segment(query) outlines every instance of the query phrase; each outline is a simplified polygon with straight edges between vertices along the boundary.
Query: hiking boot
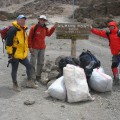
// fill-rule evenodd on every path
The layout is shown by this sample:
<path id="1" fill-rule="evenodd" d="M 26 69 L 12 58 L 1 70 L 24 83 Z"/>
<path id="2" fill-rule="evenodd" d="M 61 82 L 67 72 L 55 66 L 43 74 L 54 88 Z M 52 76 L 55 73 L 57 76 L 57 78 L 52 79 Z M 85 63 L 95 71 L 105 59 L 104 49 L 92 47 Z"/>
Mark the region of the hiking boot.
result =
<path id="1" fill-rule="evenodd" d="M 21 91 L 20 87 L 19 87 L 17 82 L 14 82 L 13 85 L 13 90 L 19 92 Z"/>
<path id="2" fill-rule="evenodd" d="M 35 84 L 32 80 L 28 80 L 26 86 L 26 87 L 31 88 L 35 88 L 35 89 L 39 86 Z"/>

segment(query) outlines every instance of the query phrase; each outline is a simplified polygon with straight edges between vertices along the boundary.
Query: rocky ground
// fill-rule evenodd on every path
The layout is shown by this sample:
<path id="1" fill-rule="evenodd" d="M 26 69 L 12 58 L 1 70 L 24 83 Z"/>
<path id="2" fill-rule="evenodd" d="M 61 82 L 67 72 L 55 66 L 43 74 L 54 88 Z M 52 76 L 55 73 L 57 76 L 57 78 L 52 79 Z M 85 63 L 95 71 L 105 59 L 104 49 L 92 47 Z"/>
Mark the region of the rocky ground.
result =
<path id="1" fill-rule="evenodd" d="M 47 87 L 43 85 L 39 84 L 39 88 L 35 90 L 22 87 L 22 91 L 18 93 L 12 90 L 12 85 L 10 73 L 11 71 L 11 67 L 10 65 L 7 69 L 7 53 L 3 54 L 2 49 L 2 42 L 0 42 L 0 55 L 1 53 L 0 60 L 0 77 L 1 75 L 0 82 L 0 120 L 119 120 L 120 116 L 120 93 L 119 95 L 120 90 L 120 86 L 113 86 L 113 88 L 112 92 L 103 93 L 99 93 L 91 91 L 92 96 L 95 96 L 95 101 L 81 102 L 70 104 L 64 101 L 60 101 L 48 96 L 45 91 L 47 90 Z M 101 62 L 102 66 L 107 74 L 111 76 L 112 76 L 111 67 L 111 54 L 109 48 L 108 41 L 104 39 L 91 34 L 89 37 L 89 40 L 77 40 L 77 57 L 79 56 L 83 49 L 89 49 Z M 71 52 L 71 40 L 66 39 L 62 40 L 56 39 L 56 37 L 55 32 L 51 37 L 47 38 L 46 41 L 47 46 L 46 51 L 45 61 L 49 60 L 54 62 L 57 57 L 61 55 L 71 56 L 69 55 L 71 55 L 70 50 Z M 67 17 L 71 14 L 72 8 L 73 7 L 69 5 L 67 6 L 62 6 L 66 8 L 65 11 L 62 15 L 53 16 L 49 16 L 50 26 L 47 27 L 49 27 L 55 22 L 68 22 L 72 21 Z M 19 66 L 18 75 L 18 81 L 20 85 L 21 85 L 24 80 L 25 82 L 26 77 L 25 72 L 25 68 L 21 65 Z M 28 19 L 27 22 L 29 28 L 32 24 L 37 22 L 37 20 L 35 19 Z M 8 25 L 13 21 L 0 21 L 0 27 L 4 25 Z M 24 105 L 24 102 L 27 100 L 35 101 L 35 104 L 31 105 Z M 118 18 L 116 17 L 117 22 L 119 20 L 119 16 Z M 89 20 L 89 24 L 91 23 Z"/>

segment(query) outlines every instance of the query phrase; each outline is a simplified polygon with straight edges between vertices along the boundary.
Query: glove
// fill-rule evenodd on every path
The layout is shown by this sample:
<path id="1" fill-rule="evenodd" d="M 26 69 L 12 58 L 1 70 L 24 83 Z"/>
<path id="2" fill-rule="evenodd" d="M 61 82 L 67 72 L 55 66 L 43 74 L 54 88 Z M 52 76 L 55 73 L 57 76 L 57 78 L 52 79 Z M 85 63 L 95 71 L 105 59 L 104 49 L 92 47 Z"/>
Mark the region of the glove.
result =
<path id="1" fill-rule="evenodd" d="M 8 59 L 14 58 L 13 57 L 13 55 L 12 54 L 8 54 Z"/>
<path id="2" fill-rule="evenodd" d="M 12 54 L 8 54 L 8 63 L 12 63 L 13 59 L 13 55 Z"/>
<path id="3" fill-rule="evenodd" d="M 8 57 L 9 61 L 8 59 L 8 62 L 15 62 L 16 60 L 12 54 L 9 54 Z"/>
<path id="4" fill-rule="evenodd" d="M 9 67 L 9 64 L 15 61 L 15 59 L 12 54 L 8 54 L 8 62 L 7 67 Z"/>

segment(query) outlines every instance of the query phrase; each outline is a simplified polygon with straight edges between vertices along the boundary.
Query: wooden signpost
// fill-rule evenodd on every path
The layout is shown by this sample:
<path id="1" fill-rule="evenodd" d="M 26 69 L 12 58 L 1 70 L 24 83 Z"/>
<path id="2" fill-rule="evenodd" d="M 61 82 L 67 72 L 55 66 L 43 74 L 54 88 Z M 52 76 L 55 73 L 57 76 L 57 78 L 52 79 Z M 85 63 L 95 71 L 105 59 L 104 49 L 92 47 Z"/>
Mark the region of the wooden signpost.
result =
<path id="1" fill-rule="evenodd" d="M 88 39 L 89 37 L 90 31 L 90 27 L 88 25 L 77 23 L 59 23 L 57 28 L 56 31 L 56 38 L 59 39 L 71 39 L 71 55 L 72 57 L 76 57 L 76 40 L 78 39 L 82 40 L 83 39 Z"/>

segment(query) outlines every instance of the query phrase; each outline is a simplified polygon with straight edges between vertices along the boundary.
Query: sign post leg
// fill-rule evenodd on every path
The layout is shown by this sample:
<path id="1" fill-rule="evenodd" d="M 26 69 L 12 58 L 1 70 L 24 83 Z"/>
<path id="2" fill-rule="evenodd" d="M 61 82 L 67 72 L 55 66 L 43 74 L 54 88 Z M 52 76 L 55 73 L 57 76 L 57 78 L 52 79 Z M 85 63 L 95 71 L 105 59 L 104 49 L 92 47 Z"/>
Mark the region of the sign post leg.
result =
<path id="1" fill-rule="evenodd" d="M 76 57 L 76 39 L 71 39 L 71 55 L 72 57 Z"/>

